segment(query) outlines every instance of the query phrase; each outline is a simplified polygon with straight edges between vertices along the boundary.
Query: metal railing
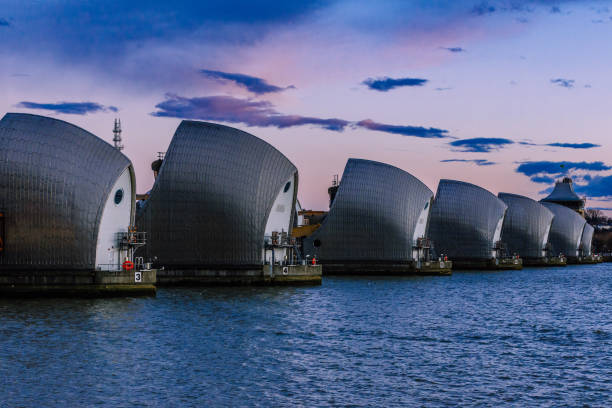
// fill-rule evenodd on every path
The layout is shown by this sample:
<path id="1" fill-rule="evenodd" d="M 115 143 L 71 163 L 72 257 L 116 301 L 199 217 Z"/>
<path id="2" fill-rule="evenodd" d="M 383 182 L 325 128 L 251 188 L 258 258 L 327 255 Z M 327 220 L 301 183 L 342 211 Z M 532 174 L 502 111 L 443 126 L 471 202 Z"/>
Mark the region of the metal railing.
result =
<path id="1" fill-rule="evenodd" d="M 99 264 L 95 266 L 97 271 L 112 272 L 116 272 L 128 270 L 123 267 L 123 264 Z M 150 270 L 153 264 L 147 263 L 141 261 L 139 262 L 137 261 L 133 263 L 134 267 L 129 270 L 133 271 L 146 270 Z"/>

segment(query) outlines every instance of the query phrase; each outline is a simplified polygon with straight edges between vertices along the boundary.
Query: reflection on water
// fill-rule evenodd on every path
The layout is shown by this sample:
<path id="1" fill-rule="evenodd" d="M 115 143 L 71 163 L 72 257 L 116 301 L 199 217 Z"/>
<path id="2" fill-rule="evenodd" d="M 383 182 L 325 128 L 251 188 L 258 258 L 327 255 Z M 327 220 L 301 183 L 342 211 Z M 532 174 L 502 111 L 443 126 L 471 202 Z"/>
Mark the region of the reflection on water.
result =
<path id="1" fill-rule="evenodd" d="M 229 406 L 350 405 L 391 406 L 532 405 L 611 406 L 612 390 L 612 265 L 602 265 L 501 272 L 456 272 L 452 277 L 403 278 L 325 278 L 322 287 L 160 289 L 156 298 L 81 300 L 74 299 L 0 300 L 0 406 Z"/>

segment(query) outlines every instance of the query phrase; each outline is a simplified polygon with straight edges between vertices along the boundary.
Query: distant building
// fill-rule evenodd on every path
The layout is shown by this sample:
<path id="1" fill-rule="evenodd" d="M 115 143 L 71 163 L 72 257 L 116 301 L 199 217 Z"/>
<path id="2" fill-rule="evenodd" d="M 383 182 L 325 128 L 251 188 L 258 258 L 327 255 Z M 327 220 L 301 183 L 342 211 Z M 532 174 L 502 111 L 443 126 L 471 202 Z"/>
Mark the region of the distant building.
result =
<path id="1" fill-rule="evenodd" d="M 157 174 L 154 185 L 138 212 L 137 222 L 138 228 L 149 232 L 148 244 L 140 253 L 166 269 L 158 272 L 158 280 L 163 283 L 175 271 L 179 271 L 184 279 L 214 278 L 220 274 L 231 275 L 232 271 L 251 271 L 261 275 L 263 261 L 272 261 L 272 252 L 265 249 L 274 242 L 281 243 L 291 232 L 297 196 L 298 173 L 296 167 L 276 149 L 259 138 L 237 129 L 212 123 L 183 121 L 178 128 L 164 157 L 155 161 L 152 168 Z M 284 260 L 286 248 L 278 248 L 274 250 L 274 261 Z"/>
<path id="2" fill-rule="evenodd" d="M 560 204 L 549 202 L 541 202 L 556 216 L 553 220 L 549 237 L 549 243 L 554 254 L 562 253 L 567 257 L 569 262 L 579 257 L 579 253 L 582 236 L 586 222 L 584 218 L 574 210 Z"/>
<path id="3" fill-rule="evenodd" d="M 385 271 L 384 263 L 411 263 L 419 258 L 418 244 L 425 236 L 433 194 L 427 186 L 409 173 L 390 165 L 374 161 L 350 158 L 347 163 L 341 180 L 332 187 L 336 187 L 331 198 L 331 208 L 321 225 L 314 233 L 304 240 L 304 254 L 316 257 L 324 266 L 324 273 L 329 273 L 332 264 L 336 265 L 337 272 L 348 271 L 351 264 L 356 264 L 365 273 L 375 265 L 380 265 L 379 271 Z"/>
<path id="4" fill-rule="evenodd" d="M 430 219 L 429 234 L 437 254 L 448 256 L 453 262 L 453 268 L 482 268 L 497 267 L 500 263 L 499 259 L 505 255 L 500 241 L 504 217 L 507 207 L 505 203 L 487 190 L 473 184 L 460 181 L 442 179 L 440 181 L 434 202 Z"/>
<path id="5" fill-rule="evenodd" d="M 298 200 L 296 203 L 296 209 L 294 219 L 294 224 L 291 235 L 299 241 L 305 237 L 311 235 L 314 231 L 320 227 L 328 212 L 327 211 L 313 210 L 303 210 Z"/>
<path id="6" fill-rule="evenodd" d="M 507 193 L 499 193 L 498 196 L 508 207 L 504 219 L 502 227 L 501 240 L 504 243 L 509 254 L 519 254 L 525 263 L 537 261 L 548 256 L 547 251 L 548 238 L 553 220 L 554 214 L 544 206 L 536 201 L 526 197 L 519 195 Z"/>
<path id="7" fill-rule="evenodd" d="M 575 192 L 573 186 L 573 182 L 571 178 L 565 176 L 561 181 L 557 181 L 553 190 L 547 197 L 541 200 L 541 202 L 555 203 L 566 207 L 578 212 L 584 216 L 585 199 L 579 197 Z"/>
<path id="8" fill-rule="evenodd" d="M 9 113 L 0 120 L 0 211 L 3 215 L 2 237 L 3 249 L 0 253 L 0 270 L 51 270 L 66 271 L 104 269 L 119 270 L 127 252 L 120 244 L 119 236 L 132 225 L 135 208 L 135 179 L 131 161 L 109 144 L 83 129 L 63 121 L 37 115 Z"/>

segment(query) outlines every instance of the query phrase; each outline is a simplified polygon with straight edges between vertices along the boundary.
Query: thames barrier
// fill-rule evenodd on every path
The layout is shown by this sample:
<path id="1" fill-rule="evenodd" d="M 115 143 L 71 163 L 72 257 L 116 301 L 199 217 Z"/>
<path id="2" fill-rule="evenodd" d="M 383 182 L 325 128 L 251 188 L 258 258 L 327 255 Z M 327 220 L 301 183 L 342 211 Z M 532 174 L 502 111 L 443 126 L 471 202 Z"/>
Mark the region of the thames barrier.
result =
<path id="1" fill-rule="evenodd" d="M 584 200 L 576 195 L 569 177 L 557 182 L 551 194 L 540 202 L 513 193 L 494 194 L 470 182 L 441 179 L 436 194 L 413 175 L 389 164 L 358 158 L 349 159 L 342 175 L 328 190 L 330 201 L 329 211 L 303 210 L 298 201 L 299 175 L 297 167 L 278 150 L 252 134 L 230 127 L 208 122 L 182 121 L 166 151 L 151 164 L 156 182 L 145 194 L 137 194 L 133 164 L 122 152 L 120 122 L 114 122 L 115 147 L 81 128 L 63 121 L 37 115 L 8 113 L 0 122 L 0 294 L 9 296 L 42 295 L 89 296 L 154 295 L 158 285 L 321 285 L 323 275 L 450 275 L 452 270 L 517 270 L 525 266 L 549 267 L 602 262 L 603 256 L 592 251 L 594 228 L 584 219 Z"/>

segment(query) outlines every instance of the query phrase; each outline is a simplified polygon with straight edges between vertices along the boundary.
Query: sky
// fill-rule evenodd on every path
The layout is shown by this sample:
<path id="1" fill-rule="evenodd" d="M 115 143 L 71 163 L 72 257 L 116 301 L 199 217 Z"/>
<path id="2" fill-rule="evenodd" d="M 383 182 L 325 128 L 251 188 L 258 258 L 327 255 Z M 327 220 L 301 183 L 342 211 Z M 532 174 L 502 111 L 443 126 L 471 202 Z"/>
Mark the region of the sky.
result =
<path id="1" fill-rule="evenodd" d="M 242 129 L 270 143 L 290 159 L 299 170 L 299 200 L 304 208 L 328 209 L 327 188 L 335 174 L 341 175 L 348 158 L 363 158 L 388 163 L 410 172 L 435 192 L 440 178 L 468 181 L 494 192 L 510 192 L 540 199 L 549 192 L 556 179 L 570 174 L 580 195 L 588 197 L 587 207 L 602 209 L 612 216 L 612 119 L 609 100 L 612 93 L 612 1 L 430 0 L 400 1 L 339 0 L 291 1 L 246 1 L 214 0 L 202 2 L 63 0 L 26 1 L 0 0 L 0 116 L 7 112 L 28 112 L 70 121 L 111 143 L 114 118 L 121 118 L 125 151 L 135 165 L 138 192 L 145 192 L 154 184 L 150 163 L 167 147 L 181 119 L 217 122 Z"/>

